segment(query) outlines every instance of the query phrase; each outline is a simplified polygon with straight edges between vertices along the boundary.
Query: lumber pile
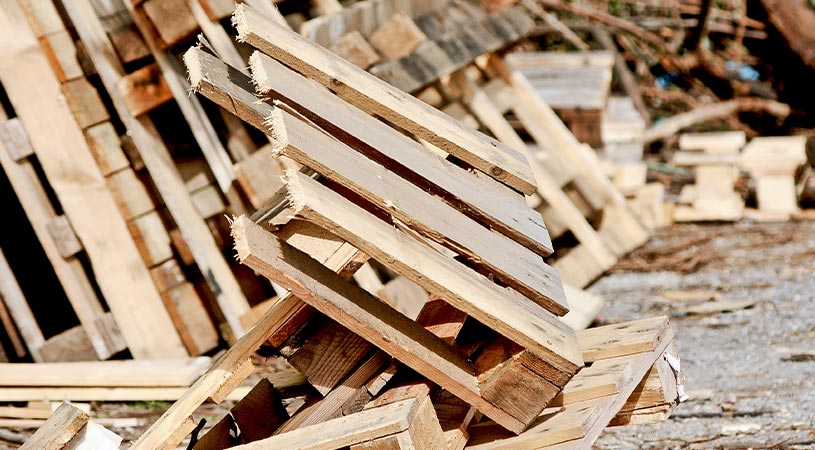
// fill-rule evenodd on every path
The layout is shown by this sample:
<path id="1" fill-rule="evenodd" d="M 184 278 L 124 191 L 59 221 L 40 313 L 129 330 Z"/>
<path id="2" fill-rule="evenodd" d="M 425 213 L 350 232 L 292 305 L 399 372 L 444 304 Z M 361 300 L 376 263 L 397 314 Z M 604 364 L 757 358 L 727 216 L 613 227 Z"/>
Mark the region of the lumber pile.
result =
<path id="1" fill-rule="evenodd" d="M 579 141 L 511 59 L 495 53 L 529 35 L 535 26 L 525 6 L 474 2 L 362 1 L 345 8 L 337 2 L 314 1 L 321 17 L 303 23 L 302 36 L 289 28 L 299 20 L 256 1 L 232 6 L 219 1 L 129 0 L 122 2 L 3 0 L 0 7 L 0 80 L 8 98 L 0 112 L 0 161 L 32 229 L 27 245 L 43 249 L 45 265 L 65 293 L 66 310 L 76 313 L 75 325 L 45 325 L 13 251 L 0 261 L 3 324 L 17 361 L 28 356 L 41 365 L 14 364 L 0 375 L 0 402 L 172 400 L 174 405 L 135 442 L 132 449 L 173 448 L 185 440 L 191 448 L 588 448 L 606 426 L 665 420 L 680 397 L 682 380 L 670 325 L 664 317 L 588 329 L 604 301 L 581 289 L 650 237 L 621 192 L 605 174 L 594 150 Z M 53 448 L 90 448 L 82 436 L 103 433 L 83 415 L 62 406 L 45 423 L 42 411 L 27 426 L 42 425 L 32 442 L 56 439 Z M 291 366 L 246 384 L 255 368 L 251 356 L 261 345 L 284 357 Z M 235 401 L 221 420 L 197 425 L 194 415 L 202 403 Z M 184 359 L 229 347 L 204 373 L 210 359 Z M 240 42 L 232 42 L 225 19 L 230 15 Z M 67 421 L 77 425 L 70 436 L 58 430 Z M 200 31 L 201 44 L 185 50 Z"/>

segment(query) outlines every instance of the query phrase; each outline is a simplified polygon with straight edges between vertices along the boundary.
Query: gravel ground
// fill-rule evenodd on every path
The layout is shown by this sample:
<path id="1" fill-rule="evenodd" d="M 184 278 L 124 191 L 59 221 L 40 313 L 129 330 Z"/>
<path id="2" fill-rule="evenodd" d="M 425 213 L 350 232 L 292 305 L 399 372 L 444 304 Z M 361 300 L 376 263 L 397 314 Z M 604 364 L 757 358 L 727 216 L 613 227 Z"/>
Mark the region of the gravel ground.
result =
<path id="1" fill-rule="evenodd" d="M 659 424 L 607 429 L 595 445 L 597 449 L 750 448 L 815 448 L 815 344 L 815 223 L 758 224 L 742 222 L 728 225 L 675 225 L 659 232 L 652 241 L 621 262 L 616 271 L 595 283 L 590 289 L 608 299 L 599 321 L 610 323 L 663 314 L 671 317 L 691 400 L 678 406 L 669 421 Z M 752 308 L 701 316 L 687 314 L 684 309 L 694 303 L 668 300 L 662 295 L 665 290 L 697 290 L 715 290 L 723 300 L 755 300 Z M 797 362 L 789 361 L 790 354 L 802 354 Z"/>

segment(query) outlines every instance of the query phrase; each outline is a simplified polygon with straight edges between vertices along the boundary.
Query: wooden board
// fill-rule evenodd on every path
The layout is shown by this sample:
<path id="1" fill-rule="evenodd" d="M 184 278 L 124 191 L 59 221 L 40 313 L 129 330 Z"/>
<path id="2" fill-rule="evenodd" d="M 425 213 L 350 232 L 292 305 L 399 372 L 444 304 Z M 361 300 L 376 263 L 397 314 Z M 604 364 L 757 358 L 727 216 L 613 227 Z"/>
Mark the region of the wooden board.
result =
<path id="1" fill-rule="evenodd" d="M 82 411 L 64 402 L 52 415 L 19 449 L 30 450 L 49 449 L 58 450 L 68 448 L 70 442 L 87 424 L 89 420 L 89 416 Z"/>
<path id="2" fill-rule="evenodd" d="M 0 19 L 3 41 L 7 43 L 0 52 L 0 77 L 20 118 L 25 125 L 37 156 L 69 219 L 88 254 L 101 290 L 134 357 L 139 358 L 183 356 L 185 352 L 146 269 L 140 261 L 132 240 L 79 129 L 65 104 L 59 101 L 60 86 L 51 73 L 44 55 L 37 49 L 35 38 L 27 28 L 20 10 L 4 3 L 3 15 Z M 132 302 L 133 296 L 137 296 L 141 301 Z M 77 182 L 82 182 L 83 188 L 77 189 Z"/>
<path id="3" fill-rule="evenodd" d="M 16 327 L 23 339 L 28 350 L 35 362 L 41 362 L 39 350 L 45 343 L 45 339 L 41 331 L 10 266 L 1 249 L 0 251 L 0 297 L 0 301 L 7 310 L 14 323 L 3 323 L 4 327 Z M 12 337 L 12 333 L 7 329 L 8 336 Z"/>
<path id="4" fill-rule="evenodd" d="M 161 387 L 188 386 L 200 376 L 210 364 L 210 357 L 199 357 L 192 359 L 148 360 L 132 360 L 97 362 L 53 363 L 26 364 L 22 363 L 0 364 L 0 385 L 4 387 L 23 386 L 62 387 Z"/>
<path id="5" fill-rule="evenodd" d="M 534 190 L 535 184 L 527 163 L 521 155 L 496 141 L 463 126 L 449 117 L 409 95 L 394 88 L 326 50 L 313 45 L 294 33 L 270 21 L 244 5 L 238 5 L 233 16 L 241 39 L 291 67 L 295 67 L 309 77 L 335 90 L 341 97 L 354 103 L 363 104 L 377 114 L 467 162 L 487 174 L 525 193 L 530 193 Z"/>
<path id="6" fill-rule="evenodd" d="M 61 91 L 69 107 L 71 112 L 79 127 L 84 130 L 94 125 L 109 120 L 109 115 L 96 89 L 84 78 L 78 78 L 61 85 Z"/>
<path id="7" fill-rule="evenodd" d="M 200 355 L 210 351 L 217 347 L 219 343 L 219 335 L 206 309 L 200 296 L 191 283 L 186 282 L 163 293 L 162 298 L 185 346 L 191 355 Z"/>
<path id="8" fill-rule="evenodd" d="M 330 48 L 332 52 L 356 65 L 362 69 L 366 69 L 379 62 L 381 58 L 374 48 L 365 39 L 357 30 L 346 34 L 335 44 Z"/>
<path id="9" fill-rule="evenodd" d="M 419 408 L 419 401 L 411 399 L 356 413 L 345 417 L 330 420 L 322 424 L 305 427 L 248 444 L 231 447 L 235 450 L 256 450 L 272 448 L 296 448 L 302 450 L 327 450 L 338 449 L 404 431 L 409 427 Z"/>

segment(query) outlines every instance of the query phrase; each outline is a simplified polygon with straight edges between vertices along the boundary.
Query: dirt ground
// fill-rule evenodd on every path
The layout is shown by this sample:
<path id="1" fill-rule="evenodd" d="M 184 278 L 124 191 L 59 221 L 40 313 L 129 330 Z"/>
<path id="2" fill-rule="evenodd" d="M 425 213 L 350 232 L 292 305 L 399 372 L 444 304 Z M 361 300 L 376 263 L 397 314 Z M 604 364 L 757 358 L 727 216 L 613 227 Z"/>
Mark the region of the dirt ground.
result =
<path id="1" fill-rule="evenodd" d="M 669 421 L 655 425 L 631 426 L 606 430 L 595 445 L 595 449 L 815 449 L 815 257 L 815 222 L 793 222 L 782 224 L 760 224 L 742 222 L 735 224 L 697 225 L 675 225 L 660 231 L 648 244 L 622 260 L 612 271 L 593 285 L 589 290 L 604 295 L 607 303 L 598 320 L 601 325 L 657 315 L 668 315 L 672 321 L 691 399 L 677 407 Z M 667 291 L 696 291 L 716 294 L 720 301 L 753 301 L 753 306 L 723 312 L 692 314 L 693 307 L 711 302 L 669 300 L 663 294 Z M 104 417 L 142 417 L 151 423 L 170 403 L 152 402 L 138 405 L 106 404 L 93 406 Z M 146 428 L 116 429 L 126 442 L 139 436 Z M 207 405 L 198 414 L 215 418 L 224 412 L 217 405 Z M 18 447 L 0 442 L 0 449 Z"/>
<path id="2" fill-rule="evenodd" d="M 611 323 L 661 314 L 671 317 L 691 400 L 678 406 L 669 421 L 655 425 L 632 426 L 606 430 L 595 445 L 596 449 L 670 449 L 689 448 L 720 449 L 815 449 L 815 256 L 815 222 L 793 222 L 782 224 L 760 224 L 743 222 L 735 224 L 696 225 L 676 225 L 660 231 L 648 244 L 620 262 L 613 272 L 595 283 L 589 290 L 606 296 L 607 302 L 599 321 Z M 688 309 L 699 302 L 667 300 L 663 292 L 697 290 L 714 291 L 724 300 L 755 300 L 753 307 L 703 315 L 689 314 Z"/>

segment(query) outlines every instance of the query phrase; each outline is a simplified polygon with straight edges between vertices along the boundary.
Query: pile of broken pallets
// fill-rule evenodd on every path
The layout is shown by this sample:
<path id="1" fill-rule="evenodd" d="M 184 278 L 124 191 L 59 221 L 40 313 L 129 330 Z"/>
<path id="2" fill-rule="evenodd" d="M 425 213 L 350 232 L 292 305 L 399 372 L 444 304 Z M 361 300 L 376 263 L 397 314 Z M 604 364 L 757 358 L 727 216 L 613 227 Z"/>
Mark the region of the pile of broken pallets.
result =
<path id="1" fill-rule="evenodd" d="M 584 330 L 598 313 L 597 301 L 581 289 L 649 237 L 623 196 L 604 173 L 593 150 L 575 138 L 512 59 L 492 53 L 530 34 L 535 24 L 520 5 L 489 12 L 475 2 L 404 2 L 368 1 L 303 23 L 303 36 L 292 31 L 276 9 L 238 4 L 232 17 L 241 45 L 234 46 L 211 2 L 146 0 L 107 16 L 91 1 L 1 0 L 0 8 L 0 78 L 8 98 L 0 126 L 0 161 L 79 325 L 49 336 L 37 327 L 36 306 L 20 286 L 1 291 L 19 336 L 18 357 L 28 352 L 35 361 L 61 361 L 84 350 L 84 360 L 105 360 L 126 350 L 136 363 L 210 353 L 226 342 L 230 348 L 202 374 L 206 359 L 164 361 L 169 377 L 114 376 L 138 368 L 97 362 L 100 376 L 41 380 L 27 376 L 35 364 L 0 380 L 0 401 L 73 400 L 175 400 L 170 409 L 136 440 L 131 449 L 173 449 L 190 435 L 189 448 L 414 448 L 588 448 L 606 426 L 665 421 L 682 394 L 682 379 L 670 324 L 662 317 Z M 80 410 L 61 405 L 23 448 L 118 448 L 120 440 Z M 254 369 L 252 354 L 261 346 L 271 347 L 293 366 L 241 388 Z M 197 424 L 192 415 L 204 403 L 228 400 L 237 402 L 218 423 Z M 200 28 L 206 38 L 183 54 L 190 86 L 177 58 L 178 48 Z M 309 41 L 309 36 L 340 54 L 364 47 L 371 58 L 351 62 Z M 166 7 L 180 2 L 192 16 L 191 32 Z M 394 50 L 392 32 L 412 36 L 414 44 Z M 578 244 L 553 246 L 552 238 L 572 234 Z M 391 11 L 361 22 L 362 11 L 382 11 Z M 238 49 L 250 52 L 248 72 Z M 142 42 L 141 51 L 122 42 Z"/>

